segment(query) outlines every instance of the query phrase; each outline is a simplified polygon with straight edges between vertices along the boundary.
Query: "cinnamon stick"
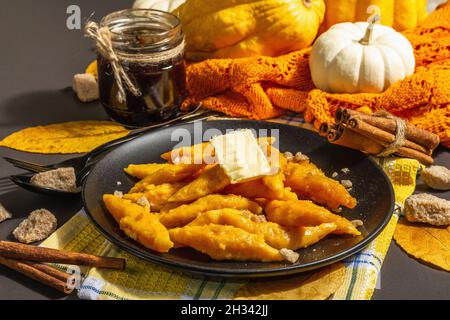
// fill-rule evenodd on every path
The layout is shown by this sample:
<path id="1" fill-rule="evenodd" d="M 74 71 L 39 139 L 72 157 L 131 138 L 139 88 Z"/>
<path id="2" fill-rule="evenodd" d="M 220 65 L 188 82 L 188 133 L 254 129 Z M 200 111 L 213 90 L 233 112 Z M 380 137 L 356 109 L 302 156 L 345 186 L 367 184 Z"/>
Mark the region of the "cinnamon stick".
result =
<path id="1" fill-rule="evenodd" d="M 58 263 L 76 265 L 95 267 L 99 268 L 116 269 L 121 270 L 125 269 L 125 260 L 123 259 L 104 257 L 80 253 L 70 252 L 47 248 L 39 247 L 17 243 L 4 241 L 0 241 L 0 256 L 12 259 L 33 261 L 36 262 L 41 262 Z"/>
<path id="2" fill-rule="evenodd" d="M 0 264 L 1 264 L 11 269 L 21 273 L 26 276 L 39 282 L 55 289 L 62 293 L 69 294 L 74 290 L 71 288 L 67 285 L 67 282 L 61 280 L 41 270 L 36 268 L 29 264 L 22 261 L 12 259 L 8 259 L 4 257 L 0 256 Z"/>
<path id="3" fill-rule="evenodd" d="M 346 123 L 346 120 L 347 122 L 349 115 L 350 117 L 349 113 L 346 112 L 347 109 L 344 109 L 340 108 L 336 110 L 335 116 L 335 120 L 337 124 Z"/>
<path id="4" fill-rule="evenodd" d="M 45 264 L 25 261 L 20 261 L 53 277 L 62 281 L 67 284 L 71 279 L 71 275 L 62 271 L 58 269 Z"/>
<path id="5" fill-rule="evenodd" d="M 342 127 L 339 127 L 333 135 L 333 130 L 329 133 L 328 138 L 331 143 L 350 148 L 359 150 L 365 153 L 375 155 L 381 153 L 384 148 L 382 145 L 358 133 Z"/>
<path id="6" fill-rule="evenodd" d="M 331 128 L 328 134 L 328 139 L 331 143 L 349 148 L 356 149 L 368 154 L 375 155 L 380 154 L 389 143 L 384 143 L 372 138 L 363 135 L 357 132 L 341 126 L 336 130 Z M 425 154 L 413 149 L 405 147 L 401 147 L 397 152 L 397 154 L 406 157 L 416 159 L 420 162 L 424 164 L 429 165 L 433 163 L 433 158 Z"/>
<path id="7" fill-rule="evenodd" d="M 324 137 L 328 135 L 329 131 L 332 129 L 337 129 L 337 125 L 329 123 L 322 123 L 319 129 L 319 135 Z"/>
<path id="8" fill-rule="evenodd" d="M 405 147 L 399 148 L 396 153 L 401 156 L 403 156 L 407 158 L 412 158 L 417 160 L 423 164 L 427 165 L 431 165 L 434 163 L 434 159 L 430 156 L 413 149 Z"/>
<path id="9" fill-rule="evenodd" d="M 368 123 L 362 119 L 357 117 L 351 117 L 348 122 L 348 127 L 357 132 L 369 138 L 373 138 L 384 143 L 389 144 L 393 143 L 396 139 L 395 135 L 389 132 L 372 125 Z M 413 142 L 407 139 L 404 146 L 408 148 L 416 150 L 423 153 L 427 155 L 431 155 L 431 150 L 424 147 Z"/>
<path id="10" fill-rule="evenodd" d="M 397 127 L 395 120 L 392 119 L 369 115 L 349 109 L 340 109 L 339 113 L 343 113 L 344 114 L 339 116 L 344 119 L 343 122 L 349 122 L 351 117 L 360 119 L 371 125 L 388 132 L 392 134 L 395 134 Z M 416 127 L 408 123 L 406 125 L 405 138 L 433 151 L 434 151 L 440 142 L 440 138 L 436 135 L 432 133 L 422 129 Z"/>

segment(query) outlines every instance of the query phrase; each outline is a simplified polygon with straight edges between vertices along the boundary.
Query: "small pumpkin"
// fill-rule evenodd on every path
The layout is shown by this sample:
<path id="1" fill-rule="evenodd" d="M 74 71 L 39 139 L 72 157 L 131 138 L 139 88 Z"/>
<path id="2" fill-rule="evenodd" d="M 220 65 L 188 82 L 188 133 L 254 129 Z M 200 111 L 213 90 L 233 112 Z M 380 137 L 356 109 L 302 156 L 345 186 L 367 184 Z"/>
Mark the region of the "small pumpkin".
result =
<path id="1" fill-rule="evenodd" d="M 174 12 L 179 17 L 183 24 L 183 29 L 186 36 L 186 49 L 188 59 L 199 60 L 209 58 L 235 58 L 259 55 L 275 56 L 305 48 L 311 45 L 317 35 L 319 27 L 323 20 L 325 12 L 325 5 L 323 0 L 225 0 L 218 1 L 214 0 L 188 0 Z"/>
<path id="2" fill-rule="evenodd" d="M 415 68 L 415 60 L 412 45 L 404 36 L 389 27 L 373 23 L 360 22 L 358 23 L 343 23 L 335 25 L 317 39 L 312 49 L 310 57 L 310 66 L 312 79 L 316 87 L 324 91 L 335 93 L 381 93 L 394 83 L 412 74 Z"/>
<path id="3" fill-rule="evenodd" d="M 186 1 L 184 0 L 136 0 L 133 5 L 134 10 L 135 9 L 154 9 L 169 12 L 173 11 Z"/>
<path id="4" fill-rule="evenodd" d="M 368 15 L 368 10 L 370 6 L 377 6 L 381 12 L 377 12 L 381 17 L 381 24 L 392 27 L 398 31 L 401 31 L 413 28 L 419 23 L 427 17 L 427 0 L 325 0 L 327 10 L 322 30 L 326 30 L 335 24 L 344 22 L 367 21 Z"/>

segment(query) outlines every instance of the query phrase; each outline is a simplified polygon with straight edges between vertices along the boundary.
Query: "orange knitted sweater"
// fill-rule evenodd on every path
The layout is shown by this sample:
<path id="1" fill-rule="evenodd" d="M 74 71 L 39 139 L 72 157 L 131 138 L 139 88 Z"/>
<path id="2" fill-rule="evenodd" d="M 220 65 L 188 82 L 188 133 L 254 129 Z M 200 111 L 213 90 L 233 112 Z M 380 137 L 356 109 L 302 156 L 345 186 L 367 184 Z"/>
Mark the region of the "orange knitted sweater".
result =
<path id="1" fill-rule="evenodd" d="M 183 103 L 184 107 L 201 102 L 207 108 L 222 112 L 230 116 L 247 117 L 253 119 L 267 119 L 281 115 L 287 110 L 304 113 L 306 121 L 314 123 L 317 128 L 322 122 L 334 122 L 334 112 L 340 107 L 355 109 L 366 105 L 374 111 L 384 109 L 395 115 L 406 119 L 418 127 L 438 134 L 443 145 L 450 147 L 450 2 L 433 13 L 420 25 L 414 29 L 403 33 L 411 42 L 414 48 L 417 68 L 415 74 L 397 83 L 381 94 L 330 94 L 314 88 L 310 75 L 308 60 L 310 48 L 279 57 L 255 57 L 239 59 L 225 59 L 209 60 L 188 66 L 187 83 L 190 97 Z"/>

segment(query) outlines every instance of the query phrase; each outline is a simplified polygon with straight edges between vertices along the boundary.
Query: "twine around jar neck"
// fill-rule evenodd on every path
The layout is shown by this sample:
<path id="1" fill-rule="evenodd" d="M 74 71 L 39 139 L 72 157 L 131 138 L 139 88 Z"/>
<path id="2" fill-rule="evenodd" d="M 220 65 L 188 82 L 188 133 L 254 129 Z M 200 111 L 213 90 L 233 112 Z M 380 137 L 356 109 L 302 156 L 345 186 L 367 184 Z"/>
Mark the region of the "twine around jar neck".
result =
<path id="1" fill-rule="evenodd" d="M 106 27 L 100 27 L 97 23 L 90 21 L 85 25 L 85 32 L 87 36 L 95 40 L 97 49 L 102 56 L 110 62 L 113 72 L 118 90 L 117 94 L 117 98 L 120 103 L 126 102 L 126 97 L 125 86 L 133 95 L 137 97 L 142 95 L 141 91 L 136 87 L 122 67 L 121 60 L 114 50 L 112 43 L 112 38 L 111 31 Z"/>

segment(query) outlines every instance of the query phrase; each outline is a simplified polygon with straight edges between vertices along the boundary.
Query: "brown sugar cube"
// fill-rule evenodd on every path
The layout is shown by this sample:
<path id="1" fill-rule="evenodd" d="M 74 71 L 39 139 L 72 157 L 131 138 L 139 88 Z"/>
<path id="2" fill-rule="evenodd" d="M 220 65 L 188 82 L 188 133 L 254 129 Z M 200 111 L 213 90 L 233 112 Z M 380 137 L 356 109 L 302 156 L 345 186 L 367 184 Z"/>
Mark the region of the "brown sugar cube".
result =
<path id="1" fill-rule="evenodd" d="M 56 190 L 72 192 L 76 191 L 76 178 L 74 168 L 71 167 L 67 168 L 60 168 L 36 174 L 31 178 L 30 182 L 33 184 L 38 186 Z"/>
<path id="2" fill-rule="evenodd" d="M 27 244 L 43 240 L 47 238 L 52 233 L 56 230 L 57 224 L 57 220 L 55 216 L 49 211 L 45 209 L 39 209 L 30 213 L 27 219 L 21 222 L 17 228 L 13 232 L 14 237 L 20 242 Z"/>
<path id="3" fill-rule="evenodd" d="M 82 102 L 89 102 L 94 101 L 99 99 L 99 91 L 98 84 L 94 76 L 90 74 L 76 74 L 73 79 L 73 89 L 77 95 L 79 100 Z"/>
<path id="4" fill-rule="evenodd" d="M 0 223 L 6 220 L 11 218 L 12 216 L 4 207 L 1 203 L 0 206 Z"/>
<path id="5" fill-rule="evenodd" d="M 421 177 L 424 183 L 428 186 L 433 189 L 440 190 L 450 190 L 450 170 L 445 167 L 441 166 L 432 166 L 425 169 L 421 172 Z"/>
<path id="6" fill-rule="evenodd" d="M 408 197 L 405 203 L 405 216 L 408 221 L 413 222 L 420 222 L 429 224 L 437 226 L 441 226 L 450 225 L 450 201 L 445 200 L 429 194 L 419 194 Z"/>

